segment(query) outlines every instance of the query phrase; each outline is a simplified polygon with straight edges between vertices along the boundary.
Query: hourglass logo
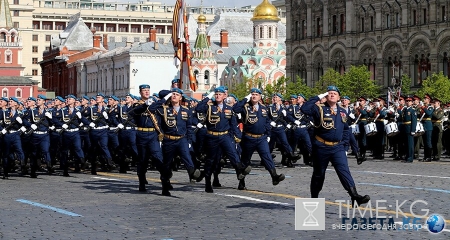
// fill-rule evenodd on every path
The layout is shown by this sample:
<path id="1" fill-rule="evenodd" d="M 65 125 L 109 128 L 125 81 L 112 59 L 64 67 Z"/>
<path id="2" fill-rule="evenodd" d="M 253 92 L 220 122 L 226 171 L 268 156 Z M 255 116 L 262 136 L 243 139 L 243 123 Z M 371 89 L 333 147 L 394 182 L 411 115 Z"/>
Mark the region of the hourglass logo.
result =
<path id="1" fill-rule="evenodd" d="M 325 198 L 295 198 L 295 230 L 325 230 Z"/>

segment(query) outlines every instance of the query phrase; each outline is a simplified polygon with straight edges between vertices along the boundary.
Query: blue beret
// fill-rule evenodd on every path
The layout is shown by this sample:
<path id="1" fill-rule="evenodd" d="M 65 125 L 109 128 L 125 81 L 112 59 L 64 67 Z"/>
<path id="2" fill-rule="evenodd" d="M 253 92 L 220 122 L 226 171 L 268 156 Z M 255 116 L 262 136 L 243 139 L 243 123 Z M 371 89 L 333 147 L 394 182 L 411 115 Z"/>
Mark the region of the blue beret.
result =
<path id="1" fill-rule="evenodd" d="M 81 97 L 89 101 L 90 98 L 87 96 L 85 96 Z"/>
<path id="2" fill-rule="evenodd" d="M 291 93 L 290 98 L 297 98 L 297 95 L 293 94 L 292 95 Z"/>
<path id="3" fill-rule="evenodd" d="M 116 96 L 113 95 L 108 97 L 111 98 L 116 101 L 120 101 L 120 99 Z"/>
<path id="4" fill-rule="evenodd" d="M 224 90 L 225 89 L 227 91 L 228 91 L 228 87 L 226 86 L 222 86 Z"/>
<path id="5" fill-rule="evenodd" d="M 171 92 L 168 90 L 161 90 L 158 94 L 159 98 L 162 99 L 168 94 Z"/>
<path id="6" fill-rule="evenodd" d="M 260 90 L 257 88 L 252 88 L 250 91 L 250 93 L 255 93 L 262 94 L 261 90 Z"/>
<path id="7" fill-rule="evenodd" d="M 40 93 L 37 97 L 37 99 L 47 100 L 46 96 L 45 96 L 41 94 Z"/>
<path id="8" fill-rule="evenodd" d="M 135 96 L 130 93 L 129 93 L 125 95 L 125 97 L 130 96 L 128 97 L 135 98 L 133 97 Z"/>
<path id="9" fill-rule="evenodd" d="M 2 100 L 8 102 L 10 100 L 8 98 L 4 97 L 3 96 L 0 100 Z"/>
<path id="10" fill-rule="evenodd" d="M 70 94 L 66 96 L 66 100 L 68 98 L 72 98 L 76 100 L 76 97 L 74 95 Z"/>
<path id="11" fill-rule="evenodd" d="M 19 102 L 19 106 L 20 105 L 24 106 L 24 103 L 23 102 Z"/>
<path id="12" fill-rule="evenodd" d="M 304 98 L 303 99 L 307 100 L 307 99 L 303 94 L 299 94 L 298 93 L 297 98 L 300 97 Z"/>
<path id="13" fill-rule="evenodd" d="M 18 104 L 20 104 L 20 101 L 15 97 L 10 97 L 9 100 L 11 100 L 17 103 Z"/>
<path id="14" fill-rule="evenodd" d="M 340 94 L 340 93 L 339 89 L 335 86 L 328 86 L 327 89 L 327 91 L 334 91 L 338 92 L 339 96 Z"/>
<path id="15" fill-rule="evenodd" d="M 215 97 L 212 97 L 211 100 L 213 102 L 215 102 Z"/>
<path id="16" fill-rule="evenodd" d="M 158 95 L 158 93 L 154 93 L 151 95 L 157 97 Z"/>
<path id="17" fill-rule="evenodd" d="M 172 92 L 176 92 L 180 94 L 184 94 L 184 93 L 181 89 L 177 88 L 172 88 Z"/>
<path id="18" fill-rule="evenodd" d="M 283 99 L 282 95 L 279 93 L 275 93 L 274 92 L 273 97 L 276 96 L 282 99 Z"/>
<path id="19" fill-rule="evenodd" d="M 220 87 L 215 88 L 214 92 L 215 90 L 215 93 L 225 93 L 225 91 L 226 91 L 224 87 L 220 86 Z"/>
<path id="20" fill-rule="evenodd" d="M 143 84 L 139 86 L 139 88 L 140 90 L 148 88 L 150 88 L 150 85 L 146 84 Z"/>
<path id="21" fill-rule="evenodd" d="M 62 102 L 66 102 L 65 101 L 61 96 L 57 96 L 56 95 L 55 100 L 58 100 Z"/>
<path id="22" fill-rule="evenodd" d="M 104 98 L 104 103 L 107 104 L 108 103 L 106 98 L 105 100 Z"/>
<path id="23" fill-rule="evenodd" d="M 36 98 L 32 97 L 30 97 L 26 100 L 31 100 L 36 102 Z"/>
<path id="24" fill-rule="evenodd" d="M 239 100 L 237 96 L 233 94 L 229 94 L 230 97 L 233 97 L 236 101 L 240 101 Z"/>
<path id="25" fill-rule="evenodd" d="M 203 96 L 207 96 L 208 94 L 206 92 L 201 95 Z"/>
<path id="26" fill-rule="evenodd" d="M 81 102 L 82 99 L 80 98 L 76 98 L 75 101 L 80 102 Z"/>
<path id="27" fill-rule="evenodd" d="M 139 96 L 135 96 L 136 101 L 137 100 L 141 100 L 141 97 Z"/>
<path id="28" fill-rule="evenodd" d="M 94 100 L 96 100 L 96 98 L 97 97 L 93 96 L 89 99 Z"/>
<path id="29" fill-rule="evenodd" d="M 200 101 L 195 98 L 191 98 L 191 100 L 195 102 L 199 102 Z"/>
<path id="30" fill-rule="evenodd" d="M 179 79 L 173 79 L 171 82 L 172 84 L 177 83 L 179 83 Z"/>
<path id="31" fill-rule="evenodd" d="M 102 93 L 97 93 L 96 96 L 97 98 L 99 96 L 105 98 L 105 95 Z"/>
<path id="32" fill-rule="evenodd" d="M 344 99 L 350 100 L 350 97 L 346 96 L 345 96 L 341 98 Z"/>

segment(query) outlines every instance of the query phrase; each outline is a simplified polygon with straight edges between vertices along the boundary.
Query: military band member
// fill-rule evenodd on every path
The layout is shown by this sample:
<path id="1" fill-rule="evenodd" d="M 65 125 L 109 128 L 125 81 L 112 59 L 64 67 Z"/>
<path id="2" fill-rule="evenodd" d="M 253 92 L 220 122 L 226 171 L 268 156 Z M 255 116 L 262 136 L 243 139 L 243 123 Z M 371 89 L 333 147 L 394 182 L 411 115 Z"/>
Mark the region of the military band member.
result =
<path id="1" fill-rule="evenodd" d="M 429 162 L 433 159 L 431 159 L 432 155 L 432 139 L 433 125 L 431 117 L 434 111 L 434 107 L 431 103 L 432 98 L 429 94 L 425 94 L 423 101 L 424 103 L 420 110 L 419 114 L 422 116 L 423 115 L 422 119 L 422 123 L 425 131 L 424 135 L 422 136 L 424 145 L 424 158 L 421 160 L 425 162 Z"/>
<path id="2" fill-rule="evenodd" d="M 374 114 L 376 127 L 377 132 L 373 138 L 373 159 L 384 159 L 385 137 L 385 126 L 384 122 L 387 114 L 387 110 L 385 106 L 385 102 L 383 98 L 378 98 L 374 99 L 374 101 L 375 106 L 373 110 L 374 110 Z"/>
<path id="3" fill-rule="evenodd" d="M 416 112 L 417 118 L 418 118 L 418 122 L 421 122 L 420 118 L 421 119 L 423 115 L 423 113 L 421 113 L 422 105 L 421 99 L 419 96 L 415 95 L 413 95 L 413 107 Z M 420 146 L 423 145 L 423 142 L 421 137 L 419 137 L 419 134 L 416 134 L 414 140 L 414 159 L 418 159 L 419 157 Z"/>
<path id="4" fill-rule="evenodd" d="M 316 127 L 313 140 L 313 174 L 311 180 L 311 198 L 318 198 L 319 194 L 322 189 L 325 177 L 325 172 L 330 161 L 332 163 L 344 188 L 349 194 L 354 205 L 355 201 L 359 205 L 366 203 L 371 199 L 368 195 L 362 196 L 358 194 L 348 166 L 345 148 L 345 144 L 348 144 L 350 131 L 347 122 L 348 116 L 344 109 L 340 108 L 337 104 L 340 98 L 340 92 L 338 88 L 334 86 L 328 86 L 327 92 L 311 98 L 302 106 L 301 111 L 310 116 L 314 119 L 314 124 Z M 322 104 L 316 104 L 321 98 L 326 98 L 326 102 Z"/>
<path id="5" fill-rule="evenodd" d="M 365 130 L 365 124 L 366 126 L 368 121 L 369 115 L 370 110 L 371 112 L 371 108 L 367 103 L 367 98 L 361 96 L 358 100 L 358 107 L 356 108 L 355 115 L 358 119 L 359 120 L 358 124 L 360 133 L 358 137 L 358 144 L 360 151 L 360 155 L 362 158 L 366 158 L 367 142 L 367 138 Z"/>
<path id="6" fill-rule="evenodd" d="M 342 102 L 341 106 L 345 111 L 348 117 L 347 123 L 349 126 L 353 124 L 356 124 L 356 117 L 354 114 L 354 110 L 350 108 L 349 103 L 350 105 L 350 99 L 348 96 L 344 96 L 341 101 Z M 366 160 L 365 156 L 363 157 L 361 156 L 359 148 L 354 134 L 350 131 L 349 138 L 349 145 L 352 151 L 356 156 L 358 165 L 365 161 Z"/>
<path id="7" fill-rule="evenodd" d="M 433 148 L 432 155 L 432 160 L 435 161 L 439 161 L 441 156 L 442 148 L 442 135 L 443 131 L 442 126 L 442 120 L 444 116 L 444 112 L 442 108 L 441 107 L 441 102 L 438 98 L 434 98 L 434 111 L 431 117 L 431 121 L 433 125 L 432 136 L 432 144 Z"/>
<path id="8" fill-rule="evenodd" d="M 283 174 L 277 174 L 273 160 L 270 151 L 268 143 L 270 140 L 270 134 L 271 127 L 267 109 L 264 105 L 260 104 L 262 92 L 256 88 L 252 88 L 249 95 L 235 105 L 233 109 L 237 114 L 241 114 L 243 121 L 243 135 L 241 143 L 242 149 L 241 162 L 246 166 L 250 166 L 251 162 L 251 158 L 255 150 L 257 151 L 265 167 L 269 172 L 271 176 L 273 185 L 277 185 L 286 178 Z M 238 189 L 241 190 L 246 189 L 245 182 L 245 178 L 239 181 Z"/>
<path id="9" fill-rule="evenodd" d="M 402 119 L 401 131 L 403 135 L 403 141 L 405 141 L 406 145 L 405 144 L 406 149 L 406 151 L 405 149 L 406 155 L 405 160 L 402 160 L 402 162 L 407 163 L 412 163 L 414 158 L 414 137 L 416 130 L 417 120 L 417 116 L 415 111 L 413 107 L 413 99 L 412 97 L 408 97 L 404 100 L 406 100 L 406 106 L 402 111 L 402 115 L 401 119 Z"/>

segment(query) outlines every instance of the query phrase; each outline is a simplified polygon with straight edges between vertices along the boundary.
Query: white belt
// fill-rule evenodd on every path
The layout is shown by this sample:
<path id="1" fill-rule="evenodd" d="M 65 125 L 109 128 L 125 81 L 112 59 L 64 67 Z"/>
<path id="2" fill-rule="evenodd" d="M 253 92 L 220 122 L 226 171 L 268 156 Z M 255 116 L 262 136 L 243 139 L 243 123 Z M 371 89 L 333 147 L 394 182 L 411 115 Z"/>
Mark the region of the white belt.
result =
<path id="1" fill-rule="evenodd" d="M 283 125 L 279 124 L 281 125 L 277 125 L 277 127 L 283 127 Z"/>
<path id="2" fill-rule="evenodd" d="M 55 131 L 59 133 L 60 131 L 61 133 L 62 129 L 55 129 Z"/>
<path id="3" fill-rule="evenodd" d="M 137 129 L 134 127 L 125 127 L 126 130 Z"/>
<path id="4" fill-rule="evenodd" d="M 9 133 L 13 133 L 18 132 L 17 130 L 10 130 Z"/>
<path id="5" fill-rule="evenodd" d="M 308 126 L 306 125 L 301 125 L 298 127 L 302 128 L 306 128 Z"/>
<path id="6" fill-rule="evenodd" d="M 79 131 L 79 128 L 74 128 L 76 129 L 66 129 L 67 132 L 74 132 Z"/>
<path id="7" fill-rule="evenodd" d="M 109 127 L 109 130 L 116 130 L 118 128 L 116 127 Z"/>
<path id="8" fill-rule="evenodd" d="M 92 129 L 97 130 L 106 129 L 109 127 L 107 126 L 102 126 L 100 127 L 95 127 Z"/>
<path id="9" fill-rule="evenodd" d="M 49 132 L 45 131 L 35 131 L 32 133 L 39 135 L 47 134 Z"/>

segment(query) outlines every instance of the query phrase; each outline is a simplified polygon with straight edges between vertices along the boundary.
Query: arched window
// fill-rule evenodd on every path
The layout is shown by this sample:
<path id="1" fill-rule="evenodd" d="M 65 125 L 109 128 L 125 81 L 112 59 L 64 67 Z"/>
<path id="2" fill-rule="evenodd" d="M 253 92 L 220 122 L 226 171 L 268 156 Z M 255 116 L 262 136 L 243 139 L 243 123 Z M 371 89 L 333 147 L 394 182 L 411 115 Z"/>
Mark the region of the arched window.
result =
<path id="1" fill-rule="evenodd" d="M 2 32 L 0 35 L 0 42 L 6 42 L 6 33 Z"/>
<path id="2" fill-rule="evenodd" d="M 268 38 L 272 38 L 272 27 L 268 27 Z"/>
<path id="3" fill-rule="evenodd" d="M 198 76 L 199 72 L 198 70 L 194 70 L 194 75 L 197 80 L 198 80 Z"/>
<path id="4" fill-rule="evenodd" d="M 5 53 L 5 63 L 12 63 L 12 54 L 11 50 L 6 50 Z"/>
<path id="5" fill-rule="evenodd" d="M 263 38 L 263 28 L 262 25 L 259 29 L 259 38 Z"/>
<path id="6" fill-rule="evenodd" d="M 449 77 L 450 69 L 450 64 L 449 57 L 447 52 L 444 52 L 443 65 L 443 74 L 448 77 Z"/>
<path id="7" fill-rule="evenodd" d="M 3 89 L 2 92 L 2 97 L 4 97 L 8 98 L 8 89 Z"/>
<path id="8" fill-rule="evenodd" d="M 206 70 L 204 76 L 204 83 L 205 85 L 209 85 L 210 83 L 210 74 L 209 70 Z"/>
<path id="9" fill-rule="evenodd" d="M 12 33 L 11 36 L 11 40 L 9 41 L 14 42 L 15 42 L 15 36 L 16 38 L 15 33 Z"/>
<path id="10" fill-rule="evenodd" d="M 22 90 L 20 89 L 16 89 L 16 92 L 15 97 L 18 98 L 22 98 Z"/>

